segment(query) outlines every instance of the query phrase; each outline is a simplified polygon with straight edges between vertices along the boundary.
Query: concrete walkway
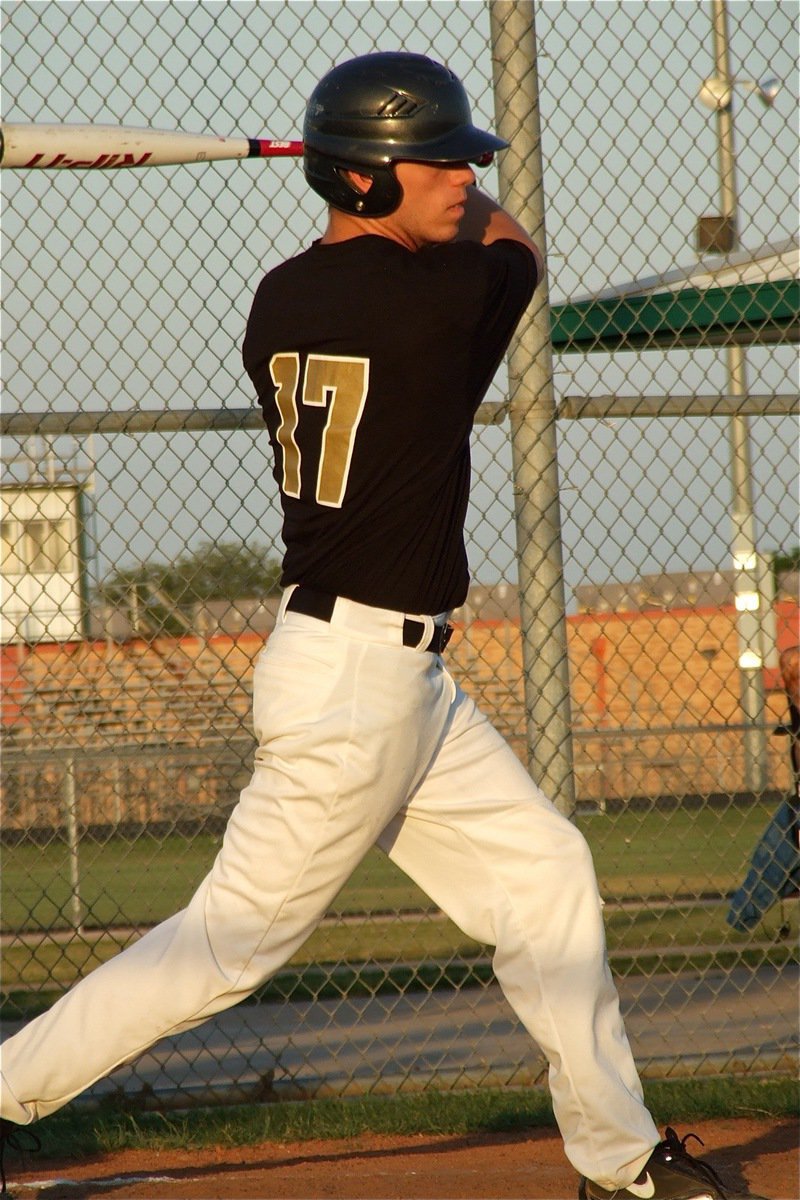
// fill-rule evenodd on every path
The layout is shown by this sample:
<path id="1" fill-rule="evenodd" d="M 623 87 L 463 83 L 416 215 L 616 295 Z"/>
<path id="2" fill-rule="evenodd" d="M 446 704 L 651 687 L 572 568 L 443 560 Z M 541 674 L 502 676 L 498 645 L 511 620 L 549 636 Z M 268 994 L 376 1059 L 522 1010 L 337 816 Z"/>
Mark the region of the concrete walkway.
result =
<path id="1" fill-rule="evenodd" d="M 454 1086 L 528 1085 L 543 1079 L 547 1064 L 515 1017 L 495 984 L 483 988 L 276 1005 L 240 1005 L 179 1038 L 165 1040 L 131 1067 L 123 1068 L 91 1090 L 83 1100 L 91 1104 L 115 1092 L 153 1107 L 185 1104 L 188 1096 L 198 1103 L 362 1093 L 387 1094 L 418 1089 L 436 1080 Z M 791 1070 L 796 1066 L 798 967 L 794 965 L 677 976 L 632 976 L 618 984 L 628 1031 L 642 1074 L 649 1077 L 743 1071 Z"/>

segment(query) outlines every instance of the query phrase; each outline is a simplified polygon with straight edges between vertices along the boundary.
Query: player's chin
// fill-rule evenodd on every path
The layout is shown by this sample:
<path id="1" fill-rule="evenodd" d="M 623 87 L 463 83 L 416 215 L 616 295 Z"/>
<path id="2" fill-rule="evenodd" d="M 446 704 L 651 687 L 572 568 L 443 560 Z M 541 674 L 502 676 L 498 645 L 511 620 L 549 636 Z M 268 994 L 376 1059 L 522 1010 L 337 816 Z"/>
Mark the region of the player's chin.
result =
<path id="1" fill-rule="evenodd" d="M 431 246 L 449 243 L 455 240 L 458 236 L 463 210 L 459 208 L 450 210 L 434 222 L 429 222 L 421 235 L 417 239 L 420 246 L 424 245 Z"/>
<path id="2" fill-rule="evenodd" d="M 463 214 L 463 210 L 457 210 L 455 215 L 448 217 L 441 222 L 437 230 L 437 236 L 432 237 L 432 241 L 439 243 L 448 243 L 453 241 L 458 237 Z"/>

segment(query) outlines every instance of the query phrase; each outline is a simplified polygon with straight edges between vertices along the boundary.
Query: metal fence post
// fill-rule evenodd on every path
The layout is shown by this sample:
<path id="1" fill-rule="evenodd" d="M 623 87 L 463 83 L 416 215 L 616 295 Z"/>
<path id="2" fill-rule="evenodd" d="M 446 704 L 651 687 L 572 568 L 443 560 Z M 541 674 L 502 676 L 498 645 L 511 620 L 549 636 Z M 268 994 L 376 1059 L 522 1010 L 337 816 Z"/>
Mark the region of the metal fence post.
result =
<path id="1" fill-rule="evenodd" d="M 562 812 L 571 816 L 575 807 L 568 658 L 563 573 L 556 428 L 556 408 L 553 381 L 548 282 L 546 277 L 538 289 L 528 318 L 522 323 L 509 354 L 510 410 L 521 621 L 529 766 L 534 778 Z M 531 0 L 494 0 L 490 7 L 497 133 L 511 144 L 499 159 L 500 202 L 530 231 L 545 258 L 546 246 L 534 6 Z"/>
<path id="2" fill-rule="evenodd" d="M 70 906 L 71 924 L 76 932 L 81 933 L 83 912 L 80 890 L 79 837 L 75 776 L 75 761 L 72 755 L 65 760 L 64 771 L 64 811 L 69 858 L 70 898 Z"/>

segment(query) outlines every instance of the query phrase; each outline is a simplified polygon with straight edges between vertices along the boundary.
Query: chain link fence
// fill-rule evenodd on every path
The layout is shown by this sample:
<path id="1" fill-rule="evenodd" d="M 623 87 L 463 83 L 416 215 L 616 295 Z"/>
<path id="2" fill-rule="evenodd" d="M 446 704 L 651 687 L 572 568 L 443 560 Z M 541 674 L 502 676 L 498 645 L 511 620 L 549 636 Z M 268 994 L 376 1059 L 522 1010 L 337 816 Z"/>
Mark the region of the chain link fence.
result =
<path id="1" fill-rule="evenodd" d="M 406 48 L 447 62 L 466 83 L 478 123 L 497 128 L 512 144 L 483 179 L 547 246 L 548 280 L 478 415 L 468 539 L 474 582 L 447 654 L 453 671 L 592 844 L 606 905 L 609 947 L 639 1065 L 645 1076 L 789 1068 L 795 1031 L 796 900 L 788 867 L 750 928 L 733 929 L 725 917 L 766 825 L 793 791 L 782 664 L 798 637 L 798 526 L 796 6 L 780 3 L 438 2 L 8 3 L 3 3 L 3 119 L 12 122 L 86 122 L 296 139 L 310 87 L 337 61 L 376 49 Z M 292 158 L 129 170 L 3 171 L 4 359 L 2 549 L 4 1017 L 12 1028 L 149 926 L 185 904 L 210 863 L 253 756 L 250 697 L 253 662 L 274 624 L 282 540 L 267 439 L 239 358 L 246 317 L 260 275 L 317 237 L 325 214 Z M 471 942 L 377 852 L 368 857 L 299 955 L 248 1004 L 148 1054 L 93 1091 L 147 1104 L 538 1081 L 544 1064 L 497 991 L 486 948 Z"/>

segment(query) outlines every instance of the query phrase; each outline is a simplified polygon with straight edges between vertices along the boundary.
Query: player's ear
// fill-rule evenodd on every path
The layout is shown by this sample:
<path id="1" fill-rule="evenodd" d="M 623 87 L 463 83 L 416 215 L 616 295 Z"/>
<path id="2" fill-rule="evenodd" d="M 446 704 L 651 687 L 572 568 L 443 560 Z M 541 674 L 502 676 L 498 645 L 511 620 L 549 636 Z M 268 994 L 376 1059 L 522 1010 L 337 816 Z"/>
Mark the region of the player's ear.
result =
<path id="1" fill-rule="evenodd" d="M 362 194 L 366 194 L 373 185 L 373 177 L 365 175 L 351 169 L 341 169 L 340 173 L 354 190 Z"/>

